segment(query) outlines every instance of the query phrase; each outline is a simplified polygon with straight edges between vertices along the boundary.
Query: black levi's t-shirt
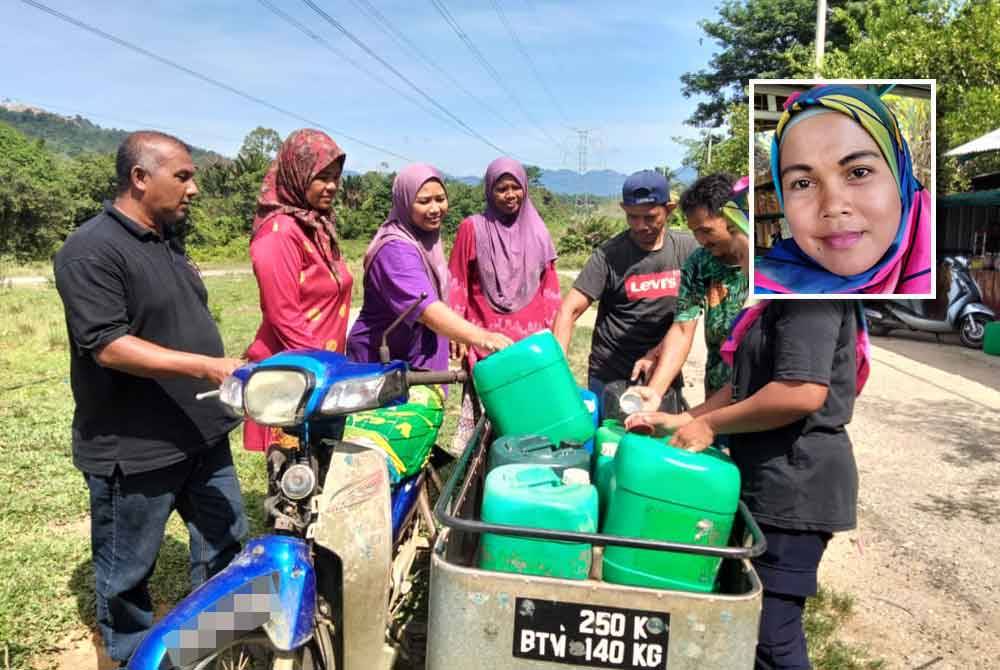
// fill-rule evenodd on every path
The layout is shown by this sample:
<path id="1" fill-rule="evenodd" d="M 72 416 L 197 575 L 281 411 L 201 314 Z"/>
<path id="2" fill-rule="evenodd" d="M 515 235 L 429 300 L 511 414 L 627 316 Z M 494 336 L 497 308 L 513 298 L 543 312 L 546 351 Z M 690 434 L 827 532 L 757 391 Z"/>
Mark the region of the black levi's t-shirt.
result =
<path id="1" fill-rule="evenodd" d="M 223 356 L 223 340 L 208 310 L 206 287 L 175 239 L 164 239 L 105 203 L 105 210 L 71 234 L 54 259 L 55 281 L 64 305 L 71 350 L 71 384 L 76 405 L 72 426 L 73 464 L 86 473 L 109 476 L 118 465 L 126 475 L 165 467 L 220 441 L 236 424 L 217 401 L 197 401 L 195 394 L 212 389 L 212 383 L 188 378 L 150 379 L 99 366 L 93 355 L 121 335 L 132 335 L 170 349 L 213 356 Z"/>
<path id="2" fill-rule="evenodd" d="M 852 445 L 845 427 L 851 420 L 856 393 L 856 320 L 853 304 L 843 301 L 819 300 L 773 300 L 747 332 L 733 358 L 733 402 L 746 399 L 772 381 L 797 381 L 818 383 L 828 387 L 827 399 L 819 410 L 787 426 L 762 432 L 734 434 L 730 444 L 731 455 L 741 471 L 742 497 L 758 522 L 788 529 L 835 532 L 855 528 L 858 478 Z"/>
<path id="3" fill-rule="evenodd" d="M 596 249 L 574 283 L 575 288 L 599 304 L 589 362 L 589 374 L 607 383 L 629 378 L 635 361 L 661 340 L 673 322 L 680 285 L 680 272 L 685 260 L 698 246 L 692 235 L 667 231 L 662 248 L 654 251 L 645 251 L 635 244 L 626 230 Z"/>

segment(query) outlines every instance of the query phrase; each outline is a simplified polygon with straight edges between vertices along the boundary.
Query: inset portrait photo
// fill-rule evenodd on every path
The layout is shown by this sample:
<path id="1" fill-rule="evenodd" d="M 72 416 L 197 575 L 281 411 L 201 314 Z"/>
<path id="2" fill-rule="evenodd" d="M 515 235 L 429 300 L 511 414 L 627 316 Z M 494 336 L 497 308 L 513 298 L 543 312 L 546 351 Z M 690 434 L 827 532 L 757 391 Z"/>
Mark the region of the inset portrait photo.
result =
<path id="1" fill-rule="evenodd" d="M 751 196 L 752 238 L 751 284 L 753 296 L 784 297 L 867 297 L 933 298 L 935 293 L 934 184 L 934 80 L 855 80 L 849 81 L 751 80 Z"/>

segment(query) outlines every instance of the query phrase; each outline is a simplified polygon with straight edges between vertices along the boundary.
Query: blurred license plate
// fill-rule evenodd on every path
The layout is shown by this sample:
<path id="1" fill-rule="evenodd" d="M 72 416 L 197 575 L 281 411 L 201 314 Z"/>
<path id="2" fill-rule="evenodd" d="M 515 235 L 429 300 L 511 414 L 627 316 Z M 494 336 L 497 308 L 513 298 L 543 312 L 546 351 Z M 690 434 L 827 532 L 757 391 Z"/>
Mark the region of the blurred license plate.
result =
<path id="1" fill-rule="evenodd" d="M 670 615 L 666 613 L 604 607 L 522 598 L 516 598 L 513 650 L 513 657 L 590 667 L 625 669 L 656 668 L 664 670 L 667 666 Z"/>

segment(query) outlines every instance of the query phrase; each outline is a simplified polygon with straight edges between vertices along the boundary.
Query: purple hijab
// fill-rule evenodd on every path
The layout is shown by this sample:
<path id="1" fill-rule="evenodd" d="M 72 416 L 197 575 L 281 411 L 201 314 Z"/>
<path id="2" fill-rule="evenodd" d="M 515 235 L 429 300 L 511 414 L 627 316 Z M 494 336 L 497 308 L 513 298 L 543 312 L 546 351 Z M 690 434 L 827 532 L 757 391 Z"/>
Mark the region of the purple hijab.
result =
<path id="1" fill-rule="evenodd" d="M 379 250 L 390 241 L 397 240 L 404 242 L 417 249 L 423 261 L 428 274 L 438 290 L 438 299 L 447 301 L 448 279 L 448 270 L 439 231 L 428 232 L 417 227 L 411 220 L 410 212 L 417 193 L 426 182 L 433 179 L 444 185 L 444 180 L 440 172 L 431 165 L 418 163 L 409 165 L 399 172 L 394 180 L 392 190 L 393 206 L 385 222 L 380 226 L 368 247 L 363 262 L 366 273 Z"/>
<path id="2" fill-rule="evenodd" d="M 504 313 L 516 312 L 530 303 L 536 295 L 545 267 L 557 257 L 550 234 L 528 195 L 528 179 L 522 164 L 511 158 L 502 157 L 495 160 L 488 166 L 484 179 L 486 206 L 484 213 L 471 216 L 474 226 L 478 269 L 484 294 L 495 309 Z M 519 210 L 513 218 L 498 212 L 493 201 L 493 187 L 503 175 L 509 175 L 518 181 L 524 191 L 524 197 Z"/>

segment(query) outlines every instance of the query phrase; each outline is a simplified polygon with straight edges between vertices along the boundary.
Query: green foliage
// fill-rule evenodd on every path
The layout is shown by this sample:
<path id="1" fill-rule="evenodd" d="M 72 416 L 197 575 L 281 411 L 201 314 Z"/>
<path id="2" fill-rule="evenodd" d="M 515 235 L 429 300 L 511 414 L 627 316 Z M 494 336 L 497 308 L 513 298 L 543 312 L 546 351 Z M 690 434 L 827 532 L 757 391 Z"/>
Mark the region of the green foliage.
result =
<path id="1" fill-rule="evenodd" d="M 392 182 L 395 174 L 383 174 L 376 172 L 368 172 L 358 176 L 345 176 L 342 180 L 335 207 L 338 219 L 338 231 L 344 239 L 369 239 L 383 222 L 392 208 Z"/>
<path id="2" fill-rule="evenodd" d="M 69 201 L 73 211 L 73 222 L 79 224 L 98 214 L 102 209 L 104 201 L 111 200 L 115 196 L 117 182 L 114 156 L 110 154 L 84 153 L 67 162 L 66 169 L 68 179 Z"/>
<path id="3" fill-rule="evenodd" d="M 282 138 L 275 130 L 258 126 L 247 134 L 241 147 L 239 154 L 239 158 L 259 160 L 263 159 L 269 162 L 274 159 L 282 143 Z"/>
<path id="4" fill-rule="evenodd" d="M 810 658 L 816 670 L 879 670 L 885 667 L 885 663 L 880 659 L 872 659 L 864 648 L 846 643 L 837 638 L 837 633 L 843 623 L 853 615 L 853 598 L 848 594 L 834 592 L 821 586 L 816 596 L 808 599 L 803 622 L 807 640 Z"/>
<path id="5" fill-rule="evenodd" d="M 103 201 L 114 198 L 115 186 L 114 154 L 85 152 L 71 158 L 53 153 L 42 140 L 32 140 L 8 125 L 0 124 L 0 254 L 21 262 L 48 259 L 73 227 L 99 212 Z M 246 260 L 260 186 L 282 140 L 276 130 L 258 127 L 248 134 L 235 160 L 218 159 L 203 166 L 197 174 L 200 195 L 193 201 L 183 235 L 187 251 L 197 261 Z M 335 205 L 339 231 L 344 240 L 368 240 L 391 211 L 393 174 L 367 173 L 363 175 L 344 175 Z M 483 186 L 447 181 L 450 209 L 444 223 L 444 235 L 450 239 L 463 219 L 484 209 Z M 557 197 L 539 184 L 540 168 L 527 166 L 533 201 L 553 232 L 565 228 L 570 209 L 565 199 Z"/>
<path id="6" fill-rule="evenodd" d="M 66 171 L 54 155 L 45 150 L 43 141 L 29 139 L 8 125 L 0 123 L 0 255 L 7 255 L 20 260 L 45 257 L 52 253 L 71 228 L 73 209 L 65 207 L 68 195 Z"/>
<path id="7" fill-rule="evenodd" d="M 721 172 L 736 176 L 746 175 L 749 171 L 749 127 L 747 102 L 734 103 L 726 113 L 727 125 L 725 135 L 711 131 L 704 133 L 702 139 L 690 139 L 675 137 L 673 141 L 686 147 L 686 154 L 682 161 L 683 165 L 695 168 L 700 176 Z M 713 143 L 709 152 L 709 137 Z"/>
<path id="8" fill-rule="evenodd" d="M 979 156 L 960 165 L 955 159 L 942 156 L 947 150 L 1000 126 L 1000 41 L 996 39 L 1000 18 L 1000 0 L 942 0 L 897 3 L 886 0 L 868 2 L 864 15 L 845 22 L 851 38 L 849 44 L 828 54 L 823 67 L 824 77 L 935 78 L 938 86 L 937 114 L 938 192 L 966 189 L 970 175 L 1000 168 L 1000 154 Z"/>
<path id="9" fill-rule="evenodd" d="M 572 255 L 572 254 L 589 253 L 596 247 L 608 240 L 625 229 L 622 220 L 599 214 L 597 215 L 588 215 L 581 219 L 574 219 L 570 226 L 558 241 L 557 253 Z"/>
<path id="10" fill-rule="evenodd" d="M 723 0 L 719 10 L 719 20 L 703 20 L 699 24 L 706 34 L 720 44 L 721 51 L 713 55 L 708 68 L 682 75 L 683 93 L 686 97 L 704 95 L 709 97 L 708 102 L 700 102 L 688 122 L 693 125 L 718 127 L 722 124 L 734 104 L 746 101 L 745 87 L 750 78 L 783 78 L 794 74 L 790 54 L 802 54 L 796 48 L 811 46 L 815 41 L 816 0 Z M 837 48 L 847 44 L 849 37 L 843 25 L 848 18 L 858 16 L 866 3 L 853 0 L 829 0 L 827 46 Z"/>
<path id="11" fill-rule="evenodd" d="M 483 211 L 485 207 L 485 197 L 483 184 L 471 185 L 455 181 L 447 181 L 447 186 L 449 205 L 449 210 L 444 222 L 443 228 L 444 234 L 448 237 L 452 237 L 462 220 L 472 215 Z"/>

